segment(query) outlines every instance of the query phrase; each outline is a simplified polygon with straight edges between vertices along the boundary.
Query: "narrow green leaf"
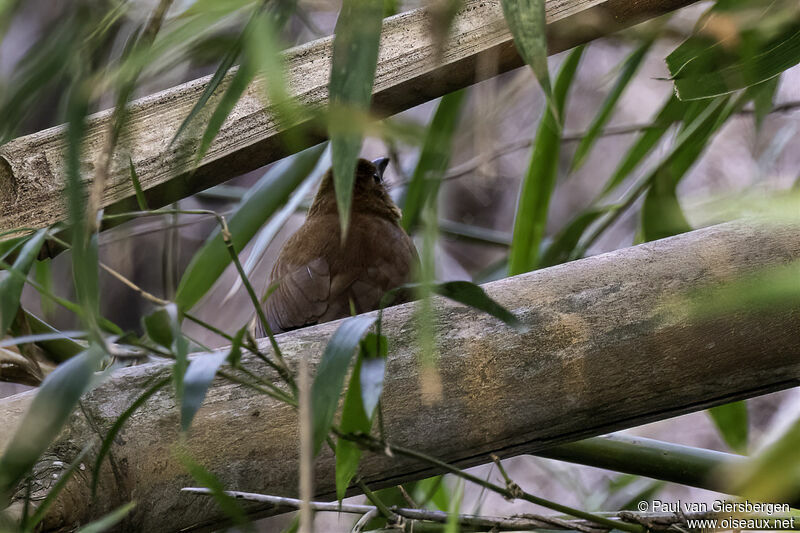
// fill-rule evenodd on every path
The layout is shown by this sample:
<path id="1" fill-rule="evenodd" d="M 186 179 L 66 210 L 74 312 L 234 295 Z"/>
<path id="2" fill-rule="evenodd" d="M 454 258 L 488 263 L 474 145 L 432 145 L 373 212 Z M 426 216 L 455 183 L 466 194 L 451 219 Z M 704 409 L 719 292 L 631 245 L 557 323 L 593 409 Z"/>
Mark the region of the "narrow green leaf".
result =
<path id="1" fill-rule="evenodd" d="M 200 485 L 209 489 L 216 503 L 226 516 L 233 521 L 233 523 L 247 531 L 253 531 L 253 527 L 251 522 L 244 511 L 235 498 L 227 494 L 221 481 L 212 473 L 200 464 L 195 461 L 186 453 L 179 452 L 178 458 L 189 473 Z"/>
<path id="2" fill-rule="evenodd" d="M 536 137 L 527 173 L 524 179 L 516 215 L 512 243 L 509 254 L 509 274 L 514 275 L 529 271 L 537 265 L 540 244 L 544 236 L 550 197 L 556 182 L 561 141 L 562 123 L 554 113 L 563 114 L 569 89 L 584 49 L 583 45 L 573 50 L 564 62 L 556 81 L 553 96 L 553 106 L 546 107 Z"/>
<path id="3" fill-rule="evenodd" d="M 149 208 L 140 182 L 131 158 L 129 158 L 129 163 L 130 177 L 133 185 L 138 206 L 141 211 L 145 211 L 149 210 Z"/>
<path id="4" fill-rule="evenodd" d="M 540 258 L 537 268 L 544 268 L 565 262 L 573 258 L 579 242 L 586 229 L 603 215 L 616 206 L 611 206 L 586 209 L 577 216 L 554 237 L 552 242 L 546 248 Z"/>
<path id="5" fill-rule="evenodd" d="M 681 100 L 693 100 L 725 95 L 741 89 L 753 86 L 771 79 L 800 62 L 800 25 L 794 13 L 787 12 L 781 28 L 743 29 L 733 38 L 728 39 L 724 45 L 706 34 L 696 34 L 689 38 L 666 58 L 667 66 L 674 81 L 677 94 Z M 773 4 L 766 7 L 765 11 L 780 9 L 780 5 Z"/>
<path id="6" fill-rule="evenodd" d="M 4 336 L 13 321 L 19 307 L 20 299 L 24 285 L 24 279 L 4 271 L 0 271 L 0 337 Z M 13 268 L 20 272 L 27 274 L 39 253 L 47 235 L 47 230 L 43 229 L 38 231 L 25 243 L 13 264 Z"/>
<path id="7" fill-rule="evenodd" d="M 418 225 L 422 210 L 428 198 L 436 195 L 441 179 L 448 167 L 451 153 L 453 135 L 459 120 L 461 106 L 466 91 L 461 90 L 442 97 L 427 131 L 419 159 L 405 195 L 403 206 L 403 214 L 401 224 L 407 232 L 411 232 Z"/>
<path id="8" fill-rule="evenodd" d="M 785 502 L 796 501 L 797 496 L 800 492 L 800 483 L 798 483 L 797 465 L 800 464 L 800 419 L 797 419 L 779 439 L 760 452 L 757 456 L 732 472 L 731 476 L 734 480 L 730 491 L 744 496 L 751 501 Z"/>
<path id="9" fill-rule="evenodd" d="M 195 117 L 200 113 L 226 76 L 241 52 L 241 41 L 237 41 L 234 46 L 225 56 L 217 69 L 209 81 L 200 97 L 181 124 L 172 139 L 170 144 L 174 143 L 186 129 Z"/>
<path id="10" fill-rule="evenodd" d="M 601 192 L 601 197 L 614 189 L 627 178 L 653 149 L 672 124 L 683 119 L 687 107 L 673 93 L 653 120 L 653 125 L 644 132 L 627 152 L 612 175 L 609 179 Z"/>
<path id="11" fill-rule="evenodd" d="M 329 87 L 330 115 L 328 130 L 331 141 L 334 184 L 343 238 L 345 236 L 349 221 L 356 164 L 361 147 L 363 134 L 349 117 L 350 113 L 365 113 L 369 110 L 377 61 L 383 11 L 383 3 L 372 0 L 344 0 L 336 25 Z"/>
<path id="12" fill-rule="evenodd" d="M 432 285 L 433 292 L 455 301 L 482 311 L 502 321 L 511 327 L 518 331 L 523 332 L 527 331 L 528 327 L 520 322 L 518 318 L 486 294 L 484 290 L 476 284 L 465 281 L 451 281 Z"/>
<path id="13" fill-rule="evenodd" d="M 652 175 L 652 180 L 642 208 L 642 237 L 644 241 L 650 241 L 686 232 L 692 229 L 684 215 L 677 197 L 677 185 L 703 152 L 714 134 L 734 111 L 744 104 L 744 97 L 740 97 L 734 105 L 728 105 L 730 98 L 726 96 L 715 100 L 705 100 L 692 104 L 687 110 L 686 121 L 681 133 L 686 133 L 690 125 L 694 126 L 693 131 L 685 136 L 681 147 L 660 165 Z M 713 102 L 715 107 L 709 105 Z"/>
<path id="14" fill-rule="evenodd" d="M 371 427 L 371 419 L 367 416 L 362 399 L 361 380 L 361 372 L 364 359 L 363 350 L 357 359 L 344 400 L 340 429 L 344 434 L 360 433 L 369 434 Z M 336 458 L 336 470 L 335 475 L 337 498 L 340 502 L 345 496 L 346 491 L 357 471 L 362 451 L 356 444 L 346 439 L 338 438 L 335 454 Z"/>
<path id="15" fill-rule="evenodd" d="M 326 146 L 322 144 L 303 151 L 283 160 L 271 168 L 248 193 L 229 220 L 228 224 L 235 250 L 241 250 L 255 234 L 260 226 L 288 199 L 292 192 L 307 176 L 313 169 Z M 216 229 L 193 258 L 182 277 L 174 299 L 182 310 L 189 310 L 200 300 L 224 271 L 231 261 L 218 228 Z"/>
<path id="16" fill-rule="evenodd" d="M 95 497 L 99 479 L 100 469 L 103 461 L 108 454 L 115 439 L 124 425 L 137 410 L 151 397 L 170 382 L 171 377 L 164 377 L 146 388 L 144 392 L 124 411 L 115 419 L 113 424 L 104 438 L 96 457 L 93 470 L 92 483 L 92 497 Z"/>
<path id="17" fill-rule="evenodd" d="M 28 473 L 59 432 L 77 404 L 80 397 L 85 392 L 98 365 L 104 354 L 100 348 L 93 345 L 86 351 L 60 365 L 44 379 L 38 390 L 37 394 L 0 460 L 0 508 L 5 508 L 16 487 Z"/>
<path id="18" fill-rule="evenodd" d="M 362 401 L 366 415 L 371 419 L 377 407 L 383 389 L 384 375 L 388 350 L 388 340 L 385 336 L 374 333 L 369 333 L 361 343 L 361 352 L 363 356 L 360 379 Z"/>
<path id="19" fill-rule="evenodd" d="M 54 485 L 49 489 L 45 498 L 38 505 L 34 513 L 27 522 L 24 529 L 26 533 L 35 531 L 36 527 L 45 517 L 47 512 L 73 475 L 78 467 L 82 464 L 83 459 L 93 446 L 88 444 L 73 460 L 69 467 L 59 475 L 58 479 Z"/>
<path id="20" fill-rule="evenodd" d="M 504 16 L 513 36 L 515 45 L 520 55 L 531 68 L 539 82 L 549 101 L 551 94 L 551 90 L 547 60 L 547 50 L 545 4 L 545 0 L 502 0 L 502 5 Z M 559 116 L 557 122 L 561 122 Z"/>
<path id="21" fill-rule="evenodd" d="M 136 506 L 136 502 L 130 502 L 124 505 L 123 505 L 99 519 L 88 524 L 78 529 L 76 533 L 102 533 L 111 529 L 124 519 Z"/>
<path id="22" fill-rule="evenodd" d="M 209 387 L 222 363 L 227 359 L 229 353 L 221 352 L 196 357 L 192 360 L 187 369 L 184 378 L 184 393 L 181 402 L 181 428 L 183 432 L 188 430 L 194 417 L 204 400 Z"/>
<path id="23" fill-rule="evenodd" d="M 34 279 L 47 291 L 52 293 L 54 289 L 52 270 L 52 261 L 49 257 L 35 262 Z M 40 303 L 42 314 L 46 317 L 52 314 L 55 310 L 55 306 L 54 302 L 41 293 L 40 296 Z"/>
<path id="24" fill-rule="evenodd" d="M 249 61 L 245 61 L 238 68 L 225 90 L 207 124 L 195 154 L 195 163 L 198 163 L 206 154 L 211 144 L 218 134 L 223 124 L 236 104 L 255 76 L 255 71 L 252 65 Z"/>
<path id="25" fill-rule="evenodd" d="M 621 71 L 612 89 L 604 101 L 575 151 L 571 165 L 571 171 L 575 171 L 582 166 L 608 120 L 617 103 L 652 46 L 654 40 L 648 40 L 643 43 L 623 61 Z"/>
<path id="26" fill-rule="evenodd" d="M 463 480 L 459 479 L 455 488 L 455 492 L 448 508 L 448 515 L 444 530 L 444 533 L 460 533 L 460 528 L 459 515 L 464 493 L 464 484 Z"/>
<path id="27" fill-rule="evenodd" d="M 758 87 L 753 99 L 756 129 L 760 130 L 765 117 L 773 110 L 774 104 L 774 100 L 780 82 L 781 76 L 779 75 L 763 83 Z"/>
<path id="28" fill-rule="evenodd" d="M 281 50 L 279 35 L 281 21 L 276 22 L 274 14 L 270 12 L 266 12 L 254 17 L 252 23 L 252 29 L 245 34 L 246 54 L 248 61 L 252 64 L 257 76 L 262 79 L 266 99 L 276 114 L 279 122 L 288 136 L 285 141 L 287 146 L 291 148 L 303 144 L 296 131 L 292 127 L 298 123 L 301 117 L 300 110 L 288 91 L 285 74 L 285 66 Z"/>
<path id="29" fill-rule="evenodd" d="M 318 368 L 312 387 L 312 407 L 314 442 L 315 455 L 318 453 L 330 430 L 339 401 L 345 377 L 352 358 L 363 336 L 375 321 L 376 317 L 364 316 L 356 316 L 347 319 L 342 323 L 327 344 Z"/>
<path id="30" fill-rule="evenodd" d="M 743 401 L 739 401 L 711 408 L 708 413 L 719 431 L 721 436 L 728 446 L 736 453 L 747 454 L 748 434 L 748 415 L 747 404 Z"/>

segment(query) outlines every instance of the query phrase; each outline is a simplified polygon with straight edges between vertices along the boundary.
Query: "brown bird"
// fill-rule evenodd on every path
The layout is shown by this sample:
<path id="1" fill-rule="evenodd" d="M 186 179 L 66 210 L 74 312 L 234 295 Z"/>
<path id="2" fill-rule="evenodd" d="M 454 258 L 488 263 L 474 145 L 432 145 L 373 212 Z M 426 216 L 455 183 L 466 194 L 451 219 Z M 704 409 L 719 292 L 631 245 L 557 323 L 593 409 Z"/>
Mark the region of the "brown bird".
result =
<path id="1" fill-rule="evenodd" d="M 284 245 L 271 272 L 268 287 L 277 282 L 277 287 L 265 301 L 265 314 L 271 329 L 277 333 L 350 316 L 352 307 L 357 314 L 377 309 L 385 292 L 410 281 L 419 260 L 413 242 L 400 225 L 401 212 L 391 199 L 383 183 L 383 174 L 389 162 L 388 157 L 371 161 L 360 159 L 357 164 L 350 221 L 345 241 L 341 242 L 341 231 L 331 169 L 324 177 L 303 225 Z M 401 294 L 398 299 L 403 302 L 409 297 Z"/>

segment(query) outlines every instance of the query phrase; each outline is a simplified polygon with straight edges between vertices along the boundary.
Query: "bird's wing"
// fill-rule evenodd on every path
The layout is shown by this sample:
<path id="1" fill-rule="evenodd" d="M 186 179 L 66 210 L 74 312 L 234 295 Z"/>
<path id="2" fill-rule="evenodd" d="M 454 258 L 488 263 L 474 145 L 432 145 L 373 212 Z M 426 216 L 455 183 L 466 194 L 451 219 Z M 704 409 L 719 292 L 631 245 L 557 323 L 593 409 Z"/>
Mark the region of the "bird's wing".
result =
<path id="1" fill-rule="evenodd" d="M 324 322 L 350 315 L 350 302 L 358 314 L 377 309 L 384 294 L 389 290 L 409 282 L 411 278 L 411 274 L 418 262 L 416 250 L 407 234 L 398 226 L 382 221 L 372 221 L 372 225 L 363 225 L 381 236 L 377 239 L 367 236 L 353 241 L 362 244 L 358 248 L 350 250 L 345 256 L 361 255 L 363 260 L 354 265 L 352 261 L 348 268 L 342 268 L 337 263 L 331 266 L 331 285 L 328 309 L 319 321 Z M 399 303 L 409 298 L 401 296 L 392 303 Z M 354 222 L 354 236 L 360 231 Z M 375 224 L 384 224 L 384 227 L 375 228 Z"/>
<path id="2" fill-rule="evenodd" d="M 277 289 L 268 297 L 265 303 L 266 318 L 273 332 L 286 331 L 317 323 L 319 318 L 327 311 L 331 285 L 331 278 L 329 265 L 325 258 L 319 257 L 301 266 L 285 264 L 277 264 L 273 273 L 273 281 L 278 283 Z"/>

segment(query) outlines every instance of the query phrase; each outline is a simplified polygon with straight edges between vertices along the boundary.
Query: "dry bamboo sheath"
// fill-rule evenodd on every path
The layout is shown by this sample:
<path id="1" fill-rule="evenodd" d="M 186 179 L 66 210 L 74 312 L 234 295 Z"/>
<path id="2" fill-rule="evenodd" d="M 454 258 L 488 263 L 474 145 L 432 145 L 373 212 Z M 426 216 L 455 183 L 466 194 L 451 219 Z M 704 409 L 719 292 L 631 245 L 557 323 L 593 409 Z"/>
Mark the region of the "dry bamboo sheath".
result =
<path id="1" fill-rule="evenodd" d="M 135 195 L 129 176 L 128 162 L 130 157 L 152 206 L 163 205 L 286 156 L 281 140 L 284 132 L 269 109 L 264 110 L 259 83 L 252 84 L 239 101 L 196 171 L 191 174 L 193 155 L 184 148 L 194 146 L 195 139 L 189 138 L 170 146 L 171 139 L 210 79 L 201 78 L 133 102 L 130 107 L 130 121 L 111 164 L 111 171 L 102 195 L 101 205 L 135 209 L 135 203 L 127 203 Z M 394 114 L 475 82 L 478 56 L 489 52 L 497 61 L 497 74 L 518 67 L 523 63 L 516 52 L 498 0 L 468 0 L 454 22 L 450 39 L 442 56 L 438 57 L 425 10 L 414 10 L 384 20 L 374 91 L 374 112 L 379 116 Z M 65 128 L 60 126 L 13 140 L 0 148 L 0 231 L 24 227 L 40 228 L 65 219 Z M 550 49 L 554 53 L 697 1 L 691 0 L 551 0 L 546 3 Z M 325 105 L 333 39 L 323 38 L 285 52 L 289 91 L 306 105 L 316 109 Z M 92 116 L 85 147 L 84 174 L 90 177 L 101 152 L 110 110 Z"/>
<path id="2" fill-rule="evenodd" d="M 443 397 L 439 403 L 426 403 L 420 396 L 413 303 L 388 309 L 383 326 L 390 343 L 383 404 L 386 434 L 389 441 L 465 466 L 488 462 L 491 451 L 503 456 L 534 452 L 563 443 L 789 387 L 800 383 L 800 347 L 797 337 L 800 309 L 774 309 L 695 321 L 686 314 L 686 305 L 673 305 L 684 293 L 800 259 L 800 234 L 795 227 L 717 226 L 491 283 L 485 286 L 489 294 L 531 326 L 529 333 L 517 334 L 495 319 L 465 307 L 436 299 L 436 310 Z M 171 387 L 154 395 L 125 426 L 100 474 L 100 497 L 91 505 L 88 486 L 93 460 L 89 457 L 59 505 L 50 513 L 49 527 L 62 527 L 97 516 L 128 500 L 139 502 L 124 529 L 134 531 L 167 531 L 213 523 L 223 516 L 206 498 L 179 492 L 193 483 L 173 453 L 178 438 L 179 412 Z M 247 388 L 217 379 L 194 422 L 186 444 L 191 455 L 217 474 L 228 489 L 297 497 L 298 431 L 296 410 Z M 170 364 L 150 364 L 123 369 L 88 394 L 36 471 L 44 486 L 89 442 L 96 442 L 151 381 L 170 375 Z M 389 459 L 367 453 L 359 471 L 372 488 L 433 475 L 428 465 L 402 458 Z M 303 355 L 315 366 L 338 321 L 281 335 L 277 339 L 291 366 Z M 1 451 L 33 398 L 31 392 L 0 400 Z M 334 499 L 334 461 L 326 449 L 316 461 L 316 491 L 319 499 Z M 270 381 L 278 382 L 258 361 L 246 357 L 245 362 Z"/>

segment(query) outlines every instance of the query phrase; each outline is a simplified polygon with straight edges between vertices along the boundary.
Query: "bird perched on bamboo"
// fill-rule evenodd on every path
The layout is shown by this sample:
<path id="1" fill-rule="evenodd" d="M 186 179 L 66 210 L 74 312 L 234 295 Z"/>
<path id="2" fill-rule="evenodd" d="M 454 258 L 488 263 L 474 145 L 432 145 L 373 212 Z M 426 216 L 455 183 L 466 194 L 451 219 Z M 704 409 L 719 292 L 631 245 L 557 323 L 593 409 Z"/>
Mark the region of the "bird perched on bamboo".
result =
<path id="1" fill-rule="evenodd" d="M 282 332 L 349 316 L 352 310 L 359 314 L 378 308 L 382 297 L 387 291 L 409 282 L 419 260 L 413 242 L 400 225 L 401 212 L 391 199 L 384 185 L 383 175 L 389 161 L 387 157 L 371 161 L 361 159 L 357 162 L 349 226 L 343 243 L 331 169 L 324 176 L 303 225 L 284 245 L 271 272 L 268 287 L 278 284 L 264 303 L 267 322 L 274 333 Z M 400 301 L 408 300 L 406 295 L 400 295 Z M 260 326 L 256 330 L 265 335 Z"/>

